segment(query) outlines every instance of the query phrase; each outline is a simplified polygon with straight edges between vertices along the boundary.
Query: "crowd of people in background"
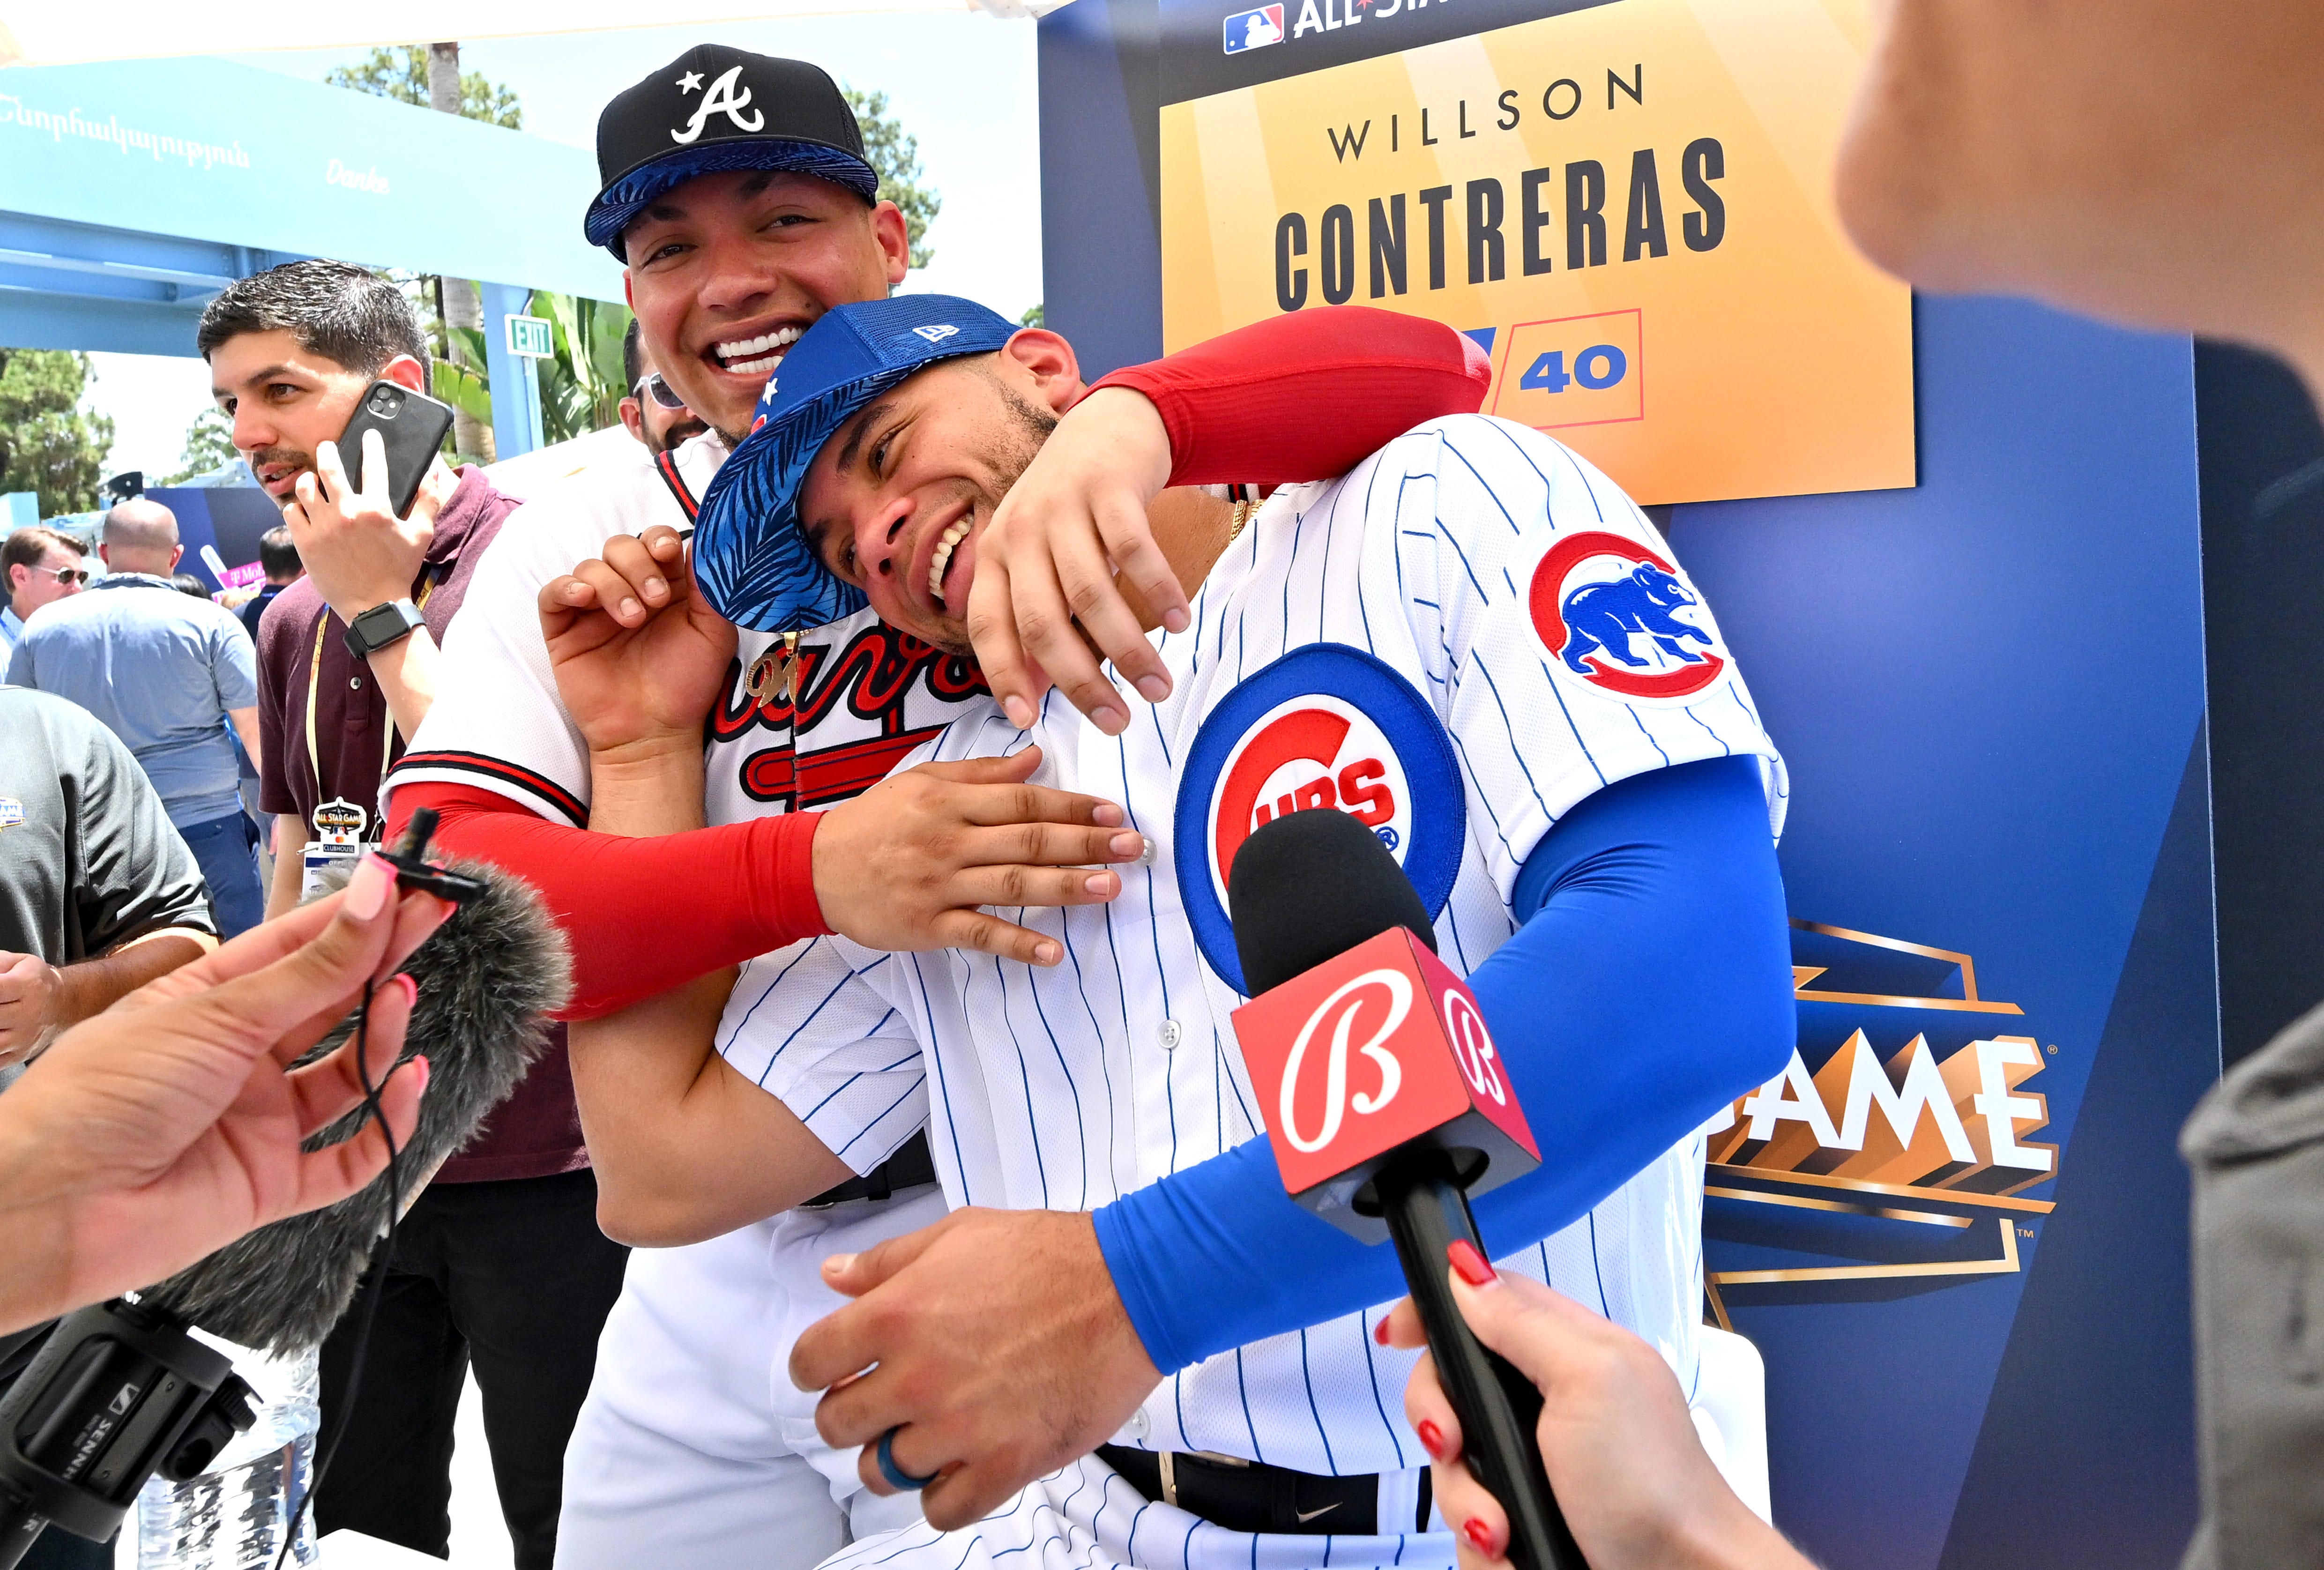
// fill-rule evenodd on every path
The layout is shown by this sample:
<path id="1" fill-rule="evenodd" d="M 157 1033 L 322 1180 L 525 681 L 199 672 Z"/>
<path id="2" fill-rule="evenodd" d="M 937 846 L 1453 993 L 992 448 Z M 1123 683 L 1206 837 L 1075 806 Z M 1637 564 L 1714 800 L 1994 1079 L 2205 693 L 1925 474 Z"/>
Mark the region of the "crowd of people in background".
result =
<path id="1" fill-rule="evenodd" d="M 47 526 L 19 527 L 0 548 L 9 594 L 0 624 L 1 826 L 29 829 L 0 840 L 0 1085 L 56 1036 L 154 978 L 315 895 L 305 851 L 318 809 L 332 802 L 375 812 L 381 778 L 429 709 L 437 651 L 477 563 L 516 503 L 476 468 L 437 460 L 407 518 L 327 456 L 374 379 L 426 391 L 429 356 L 420 323 L 394 286 L 359 266 L 312 261 L 237 283 L 206 312 L 200 342 L 236 441 L 287 520 L 257 540 L 262 586 L 217 590 L 179 568 L 185 550 L 170 508 L 140 496 L 105 513 L 94 553 L 72 534 Z M 558 1509 L 558 1464 L 629 1251 L 601 1233 L 560 1029 L 546 1055 L 468 1148 L 437 1173 L 404 1221 L 370 1356 L 379 1366 L 318 1512 L 320 1524 L 403 1538 L 410 1521 L 445 1523 L 454 1415 L 471 1369 L 486 1392 L 496 1480 L 522 1563 L 546 1565 Z M 625 426 L 657 454 L 705 429 L 651 367 L 633 326 L 626 342 Z M 321 1400 L 327 1419 L 355 1374 L 353 1347 L 337 1335 L 323 1348 Z M 348 632 L 374 606 L 410 605 L 413 623 L 359 650 Z M 78 1552 L 58 1538 L 43 1553 Z"/>

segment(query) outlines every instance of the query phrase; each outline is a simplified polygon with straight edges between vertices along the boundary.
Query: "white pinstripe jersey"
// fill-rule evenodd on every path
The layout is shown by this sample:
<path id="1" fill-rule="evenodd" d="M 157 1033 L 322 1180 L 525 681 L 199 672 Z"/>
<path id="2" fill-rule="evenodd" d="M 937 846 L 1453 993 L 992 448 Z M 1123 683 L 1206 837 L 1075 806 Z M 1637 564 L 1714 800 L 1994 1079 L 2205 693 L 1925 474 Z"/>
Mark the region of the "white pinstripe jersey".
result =
<path id="1" fill-rule="evenodd" d="M 1028 735 L 982 699 L 914 755 L 946 761 L 1044 746 L 1043 782 L 1116 799 L 1161 852 L 1111 905 L 1023 918 L 1064 940 L 1065 963 L 1049 971 L 958 953 L 886 956 L 831 937 L 755 960 L 738 981 L 717 1038 L 730 1063 L 787 1103 L 856 1170 L 870 1168 L 925 1121 L 953 1204 L 1089 1208 L 1254 1137 L 1260 1126 L 1227 1018 L 1240 1002 L 1222 905 L 1223 872 L 1242 836 L 1278 810 L 1335 805 L 1373 826 L 1432 903 L 1443 958 L 1465 974 L 1509 937 L 1512 882 L 1535 842 L 1574 803 L 1612 780 L 1671 764 L 1737 753 L 1759 756 L 1775 828 L 1782 825 L 1784 770 L 1712 622 L 1644 517 L 1611 483 L 1552 439 L 1505 421 L 1463 415 L 1420 426 L 1339 480 L 1278 493 L 1207 576 L 1188 633 L 1157 637 L 1176 687 L 1159 708 L 1134 703 L 1128 734 L 1108 739 L 1053 695 Z M 1411 1358 L 1371 1343 L 1370 1310 L 1225 1353 L 1167 1380 L 1122 1442 L 1237 1455 L 1317 1473 L 1362 1473 L 1418 1464 L 1398 1403 Z M 1691 1389 L 1699 1307 L 1701 1141 L 1688 1140 L 1560 1235 L 1508 1261 L 1637 1330 L 1661 1347 Z"/>

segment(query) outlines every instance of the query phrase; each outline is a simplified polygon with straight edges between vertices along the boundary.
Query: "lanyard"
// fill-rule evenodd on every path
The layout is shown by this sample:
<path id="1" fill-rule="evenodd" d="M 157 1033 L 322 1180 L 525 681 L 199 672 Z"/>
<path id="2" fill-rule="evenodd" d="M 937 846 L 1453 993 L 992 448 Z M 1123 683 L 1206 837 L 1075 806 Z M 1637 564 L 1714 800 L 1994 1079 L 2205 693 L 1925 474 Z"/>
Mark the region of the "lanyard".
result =
<path id="1" fill-rule="evenodd" d="M 305 730 L 310 771 L 315 779 L 315 797 L 318 804 L 324 800 L 318 741 L 317 704 L 319 689 L 320 660 L 331 616 L 327 607 L 318 621 L 314 646 L 311 654 L 305 719 Z M 392 710 L 386 716 L 386 727 L 379 777 L 383 783 L 390 766 L 397 734 Z M 423 610 L 438 580 L 430 576 L 423 582 L 415 602 L 415 607 Z"/>

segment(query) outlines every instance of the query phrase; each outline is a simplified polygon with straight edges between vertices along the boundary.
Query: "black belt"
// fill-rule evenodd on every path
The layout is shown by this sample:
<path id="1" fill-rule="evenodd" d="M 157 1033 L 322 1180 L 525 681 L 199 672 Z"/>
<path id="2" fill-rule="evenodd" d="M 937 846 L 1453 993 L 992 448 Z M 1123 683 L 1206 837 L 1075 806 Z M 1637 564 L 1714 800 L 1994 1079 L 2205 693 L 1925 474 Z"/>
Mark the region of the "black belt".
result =
<path id="1" fill-rule="evenodd" d="M 1189 1453 L 1159 1453 L 1108 1445 L 1095 1453 L 1149 1501 L 1170 1503 L 1227 1530 L 1250 1533 L 1368 1535 L 1427 1530 L 1432 1506 L 1431 1473 L 1425 1469 L 1420 1473 L 1416 1510 L 1413 1521 L 1379 1521 L 1379 1475 L 1331 1476 L 1306 1473 L 1266 1464 Z"/>
<path id="2" fill-rule="evenodd" d="M 803 1208 L 816 1208 L 859 1199 L 883 1200 L 902 1190 L 933 1184 L 938 1180 L 925 1130 L 916 1133 L 883 1164 L 870 1172 L 843 1183 L 803 1203 Z"/>

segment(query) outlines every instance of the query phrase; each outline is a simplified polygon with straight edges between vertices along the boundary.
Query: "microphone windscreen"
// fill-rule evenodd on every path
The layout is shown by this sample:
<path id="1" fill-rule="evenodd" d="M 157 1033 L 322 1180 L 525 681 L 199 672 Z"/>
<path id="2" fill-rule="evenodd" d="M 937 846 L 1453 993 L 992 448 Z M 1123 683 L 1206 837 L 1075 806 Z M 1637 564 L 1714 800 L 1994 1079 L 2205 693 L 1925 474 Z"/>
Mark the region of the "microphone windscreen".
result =
<path id="1" fill-rule="evenodd" d="M 570 958 L 563 937 L 531 886 L 489 864 L 454 861 L 451 869 L 485 881 L 488 891 L 460 908 L 404 963 L 419 989 L 401 1058 L 427 1055 L 431 1073 L 413 1133 L 398 1152 L 403 1201 L 408 1205 L 438 1167 L 475 1136 L 489 1113 L 511 1093 L 549 1039 L 549 1013 L 564 1005 L 571 993 Z M 260 1228 L 140 1295 L 225 1340 L 272 1353 L 290 1353 L 320 1344 L 347 1307 L 386 1224 L 390 1179 L 384 1171 L 364 1189 L 337 1204 Z M 365 1114 L 359 1108 L 307 1140 L 307 1150 L 322 1149 L 354 1135 Z M 310 1062 L 346 1040 L 353 1016 L 300 1060 Z"/>
<path id="2" fill-rule="evenodd" d="M 1231 924 L 1247 996 L 1255 997 L 1398 925 L 1408 928 L 1434 952 L 1436 943 L 1432 922 L 1417 891 L 1386 846 L 1357 818 L 1332 808 L 1294 811 L 1259 827 L 1239 847 L 1228 873 Z"/>

